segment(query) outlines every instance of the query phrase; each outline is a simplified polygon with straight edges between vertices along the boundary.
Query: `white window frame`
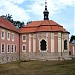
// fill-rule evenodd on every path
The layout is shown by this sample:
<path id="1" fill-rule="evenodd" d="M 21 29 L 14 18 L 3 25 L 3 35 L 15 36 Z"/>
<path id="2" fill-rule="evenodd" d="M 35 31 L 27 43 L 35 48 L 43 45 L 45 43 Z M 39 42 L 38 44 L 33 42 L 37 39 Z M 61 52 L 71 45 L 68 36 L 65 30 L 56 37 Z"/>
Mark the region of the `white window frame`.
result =
<path id="1" fill-rule="evenodd" d="M 1 53 L 5 53 L 5 44 L 3 43 L 1 43 Z M 4 44 L 4 52 L 2 52 L 2 44 Z"/>
<path id="2" fill-rule="evenodd" d="M 14 41 L 14 33 L 12 33 L 12 41 Z"/>
<path id="3" fill-rule="evenodd" d="M 11 44 L 11 53 L 13 53 L 14 53 L 14 44 Z M 13 47 L 13 52 L 12 51 L 12 45 Z"/>
<path id="4" fill-rule="evenodd" d="M 11 53 L 10 52 L 11 46 L 12 45 L 8 44 L 7 45 L 7 53 L 8 53 Z M 8 51 L 8 45 L 10 46 L 9 48 L 9 52 Z"/>
<path id="5" fill-rule="evenodd" d="M 10 40 L 10 36 L 10 32 L 7 32 L 7 40 Z M 8 37 L 9 36 L 9 39 Z M 9 34 L 9 35 L 8 35 L 8 34 Z"/>
<path id="6" fill-rule="evenodd" d="M 26 36 L 27 35 L 22 35 L 22 40 L 24 42 L 26 42 Z M 25 36 L 25 41 L 23 38 Z"/>
<path id="7" fill-rule="evenodd" d="M 4 41 L 5 37 L 5 30 L 2 30 L 1 33 L 1 37 Z M 2 32 L 4 32 L 4 37 L 2 37 Z"/>
<path id="8" fill-rule="evenodd" d="M 22 52 L 26 52 L 26 45 L 24 43 L 22 46 Z M 25 46 L 25 50 L 23 50 L 23 46 Z"/>

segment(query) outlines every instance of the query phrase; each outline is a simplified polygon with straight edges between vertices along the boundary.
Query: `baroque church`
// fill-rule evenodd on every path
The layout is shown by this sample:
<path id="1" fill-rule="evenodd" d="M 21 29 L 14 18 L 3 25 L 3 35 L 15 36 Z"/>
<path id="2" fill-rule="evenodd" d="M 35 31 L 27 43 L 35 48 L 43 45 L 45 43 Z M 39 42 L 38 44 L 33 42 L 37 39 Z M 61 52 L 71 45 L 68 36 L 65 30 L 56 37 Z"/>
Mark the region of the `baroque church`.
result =
<path id="1" fill-rule="evenodd" d="M 45 9 L 43 13 L 44 15 L 44 20 L 38 21 L 34 21 L 28 24 L 23 27 L 18 29 L 18 28 L 15 27 L 12 23 L 5 19 L 1 17 L 0 18 L 0 63 L 5 63 L 13 61 L 22 60 L 68 60 L 74 57 L 75 57 L 75 44 L 69 43 L 69 34 L 70 34 L 67 30 L 63 28 L 63 26 L 59 24 L 52 20 L 49 20 L 49 12 L 47 8 L 47 2 L 45 2 Z"/>

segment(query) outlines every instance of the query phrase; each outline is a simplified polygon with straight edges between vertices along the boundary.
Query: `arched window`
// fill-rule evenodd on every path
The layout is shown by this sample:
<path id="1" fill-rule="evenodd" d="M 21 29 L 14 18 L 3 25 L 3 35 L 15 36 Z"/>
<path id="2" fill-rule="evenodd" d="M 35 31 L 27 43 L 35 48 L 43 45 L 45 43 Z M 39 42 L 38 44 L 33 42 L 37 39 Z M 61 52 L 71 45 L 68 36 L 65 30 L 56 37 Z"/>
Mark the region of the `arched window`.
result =
<path id="1" fill-rule="evenodd" d="M 40 42 L 40 48 L 42 51 L 46 51 L 46 42 L 47 41 L 43 40 Z"/>
<path id="2" fill-rule="evenodd" d="M 67 40 L 64 40 L 64 50 L 67 50 Z"/>

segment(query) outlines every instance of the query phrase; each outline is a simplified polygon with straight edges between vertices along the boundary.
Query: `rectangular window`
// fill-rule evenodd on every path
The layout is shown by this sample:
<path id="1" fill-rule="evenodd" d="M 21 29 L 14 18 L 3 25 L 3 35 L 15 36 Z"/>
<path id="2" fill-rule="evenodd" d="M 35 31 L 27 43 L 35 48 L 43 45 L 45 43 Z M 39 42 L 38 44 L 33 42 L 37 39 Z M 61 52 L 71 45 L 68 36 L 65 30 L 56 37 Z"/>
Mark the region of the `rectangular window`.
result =
<path id="1" fill-rule="evenodd" d="M 3 44 L 1 44 L 1 53 L 4 53 L 5 49 L 5 45 Z"/>
<path id="2" fill-rule="evenodd" d="M 14 45 L 11 45 L 11 52 L 14 52 Z"/>
<path id="3" fill-rule="evenodd" d="M 14 33 L 12 33 L 12 41 L 14 41 Z"/>
<path id="4" fill-rule="evenodd" d="M 23 46 L 23 50 L 25 50 L 25 46 Z"/>
<path id="5" fill-rule="evenodd" d="M 15 46 L 15 53 L 16 51 L 16 44 Z"/>
<path id="6" fill-rule="evenodd" d="M 2 39 L 4 36 L 4 31 L 2 31 Z"/>
<path id="7" fill-rule="evenodd" d="M 25 52 L 26 50 L 26 45 L 22 45 L 22 51 Z"/>
<path id="8" fill-rule="evenodd" d="M 3 29 L 1 33 L 1 38 L 4 39 L 5 39 L 5 31 Z"/>
<path id="9" fill-rule="evenodd" d="M 7 35 L 7 39 L 10 40 L 10 32 L 8 32 Z"/>
<path id="10" fill-rule="evenodd" d="M 25 42 L 26 40 L 26 35 L 22 35 L 22 41 Z"/>
<path id="11" fill-rule="evenodd" d="M 10 53 L 10 45 L 7 45 L 7 53 Z"/>

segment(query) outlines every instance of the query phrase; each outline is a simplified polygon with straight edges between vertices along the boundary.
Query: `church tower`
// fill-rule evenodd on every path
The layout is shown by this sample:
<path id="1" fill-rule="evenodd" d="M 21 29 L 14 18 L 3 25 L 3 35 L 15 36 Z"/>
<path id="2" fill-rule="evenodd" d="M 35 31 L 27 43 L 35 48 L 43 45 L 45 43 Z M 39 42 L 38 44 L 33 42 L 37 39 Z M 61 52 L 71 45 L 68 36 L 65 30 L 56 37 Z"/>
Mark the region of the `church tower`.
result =
<path id="1" fill-rule="evenodd" d="M 49 13 L 47 9 L 47 1 L 45 0 L 45 9 L 43 13 L 44 15 L 44 20 L 49 20 Z"/>

